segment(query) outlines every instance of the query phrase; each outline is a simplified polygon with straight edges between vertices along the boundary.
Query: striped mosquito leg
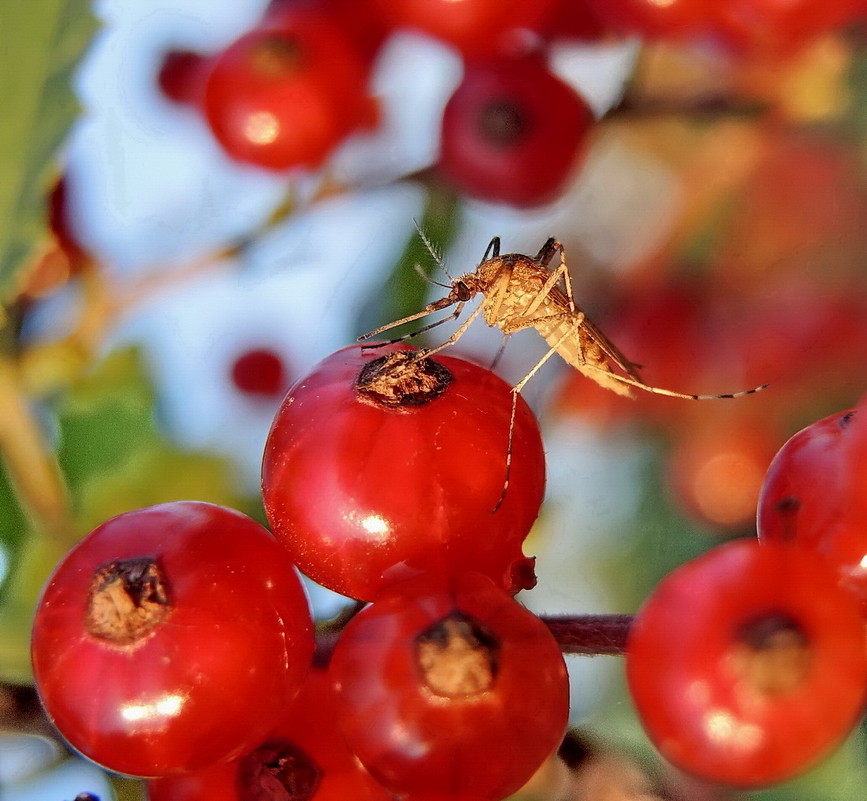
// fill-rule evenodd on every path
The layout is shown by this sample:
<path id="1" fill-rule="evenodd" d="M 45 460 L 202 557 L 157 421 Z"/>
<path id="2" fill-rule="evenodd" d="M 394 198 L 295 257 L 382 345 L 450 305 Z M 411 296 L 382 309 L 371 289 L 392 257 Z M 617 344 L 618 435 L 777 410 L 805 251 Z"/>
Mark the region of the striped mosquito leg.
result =
<path id="1" fill-rule="evenodd" d="M 566 338 L 573 334 L 583 318 L 581 313 L 578 320 L 571 326 L 567 330 L 556 344 L 548 350 L 545 354 L 537 363 L 511 390 L 512 397 L 507 442 L 505 473 L 503 489 L 495 507 L 492 509 L 492 513 L 496 512 L 504 501 L 510 480 L 512 457 L 512 448 L 518 397 L 522 389 L 533 375 L 556 353 L 558 348 Z"/>

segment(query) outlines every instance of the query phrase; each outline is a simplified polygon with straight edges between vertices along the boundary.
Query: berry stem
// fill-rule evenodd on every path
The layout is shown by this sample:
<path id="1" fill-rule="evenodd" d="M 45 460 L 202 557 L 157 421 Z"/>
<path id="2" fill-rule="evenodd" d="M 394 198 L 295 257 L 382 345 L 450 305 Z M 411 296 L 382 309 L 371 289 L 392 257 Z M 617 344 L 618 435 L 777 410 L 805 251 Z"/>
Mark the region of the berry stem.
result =
<path id="1" fill-rule="evenodd" d="M 563 652 L 569 654 L 598 655 L 624 655 L 628 633 L 634 619 L 634 615 L 616 614 L 592 615 L 545 617 L 541 618 L 551 631 Z"/>
<path id="2" fill-rule="evenodd" d="M 547 625 L 564 654 L 579 654 L 588 656 L 603 655 L 624 655 L 627 637 L 635 616 L 626 614 L 602 614 L 552 617 L 540 616 L 541 620 Z M 314 662 L 319 667 L 326 667 L 339 637 L 339 630 L 330 625 L 327 630 L 320 631 L 317 635 Z"/>

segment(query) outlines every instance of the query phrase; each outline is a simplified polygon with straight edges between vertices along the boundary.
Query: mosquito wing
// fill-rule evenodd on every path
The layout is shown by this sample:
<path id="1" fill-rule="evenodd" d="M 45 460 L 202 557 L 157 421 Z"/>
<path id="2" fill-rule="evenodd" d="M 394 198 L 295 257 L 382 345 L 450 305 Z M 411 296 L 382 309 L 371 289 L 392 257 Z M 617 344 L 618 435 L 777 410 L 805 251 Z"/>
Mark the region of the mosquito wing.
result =
<path id="1" fill-rule="evenodd" d="M 606 355 L 621 369 L 630 377 L 639 382 L 644 383 L 638 372 L 638 365 L 630 361 L 590 319 L 585 316 L 582 324 L 582 328 L 590 338 L 595 341 Z"/>
<path id="2" fill-rule="evenodd" d="M 583 315 L 578 323 L 581 310 L 576 308 L 576 315 L 562 315 L 555 319 L 539 319 L 534 326 L 553 349 L 571 366 L 601 386 L 621 395 L 629 396 L 633 394 L 630 385 L 618 379 L 613 368 L 617 368 L 634 381 L 643 384 L 636 365 L 627 358 L 590 319 Z M 552 299 L 562 308 L 569 305 L 564 294 L 560 305 L 558 296 Z M 556 295 L 562 294 L 556 289 Z"/>

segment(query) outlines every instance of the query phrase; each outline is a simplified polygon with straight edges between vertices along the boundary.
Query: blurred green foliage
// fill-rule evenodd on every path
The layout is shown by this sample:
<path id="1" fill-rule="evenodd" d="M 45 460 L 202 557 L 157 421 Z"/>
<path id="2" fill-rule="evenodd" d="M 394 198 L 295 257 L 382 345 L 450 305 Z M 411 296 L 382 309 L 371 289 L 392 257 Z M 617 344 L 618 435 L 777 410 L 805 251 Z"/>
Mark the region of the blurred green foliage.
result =
<path id="1" fill-rule="evenodd" d="M 87 0 L 41 0 L 37 3 L 11 0 L 0 4 L 0 95 L 3 99 L 3 124 L 0 128 L 0 225 L 0 300 L 7 301 L 12 297 L 21 271 L 40 242 L 45 228 L 44 209 L 51 173 L 56 170 L 55 154 L 80 108 L 70 86 L 70 77 L 97 25 Z"/>

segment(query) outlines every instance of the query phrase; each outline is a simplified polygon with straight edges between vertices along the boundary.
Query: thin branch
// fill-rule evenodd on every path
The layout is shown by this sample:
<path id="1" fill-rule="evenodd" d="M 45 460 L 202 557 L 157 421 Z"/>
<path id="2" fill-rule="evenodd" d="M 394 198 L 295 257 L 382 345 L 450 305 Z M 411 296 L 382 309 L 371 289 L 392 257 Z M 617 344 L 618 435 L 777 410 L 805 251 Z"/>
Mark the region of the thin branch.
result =
<path id="1" fill-rule="evenodd" d="M 634 619 L 634 615 L 585 615 L 581 616 L 541 617 L 548 627 L 560 645 L 562 653 L 590 655 L 624 655 L 626 643 L 630 627 Z"/>
<path id="2" fill-rule="evenodd" d="M 16 367 L 3 357 L 0 361 L 0 452 L 23 510 L 40 534 L 66 541 L 70 538 L 72 530 L 71 513 L 66 485 L 52 450 L 44 436 L 19 381 Z"/>
<path id="3" fill-rule="evenodd" d="M 562 652 L 566 654 L 597 655 L 624 655 L 629 629 L 634 619 L 633 615 L 620 615 L 592 615 L 549 617 L 540 618 L 549 628 L 560 646 Z M 331 625 L 324 631 L 317 632 L 314 664 L 323 667 L 327 665 L 339 637 L 339 628 Z"/>

